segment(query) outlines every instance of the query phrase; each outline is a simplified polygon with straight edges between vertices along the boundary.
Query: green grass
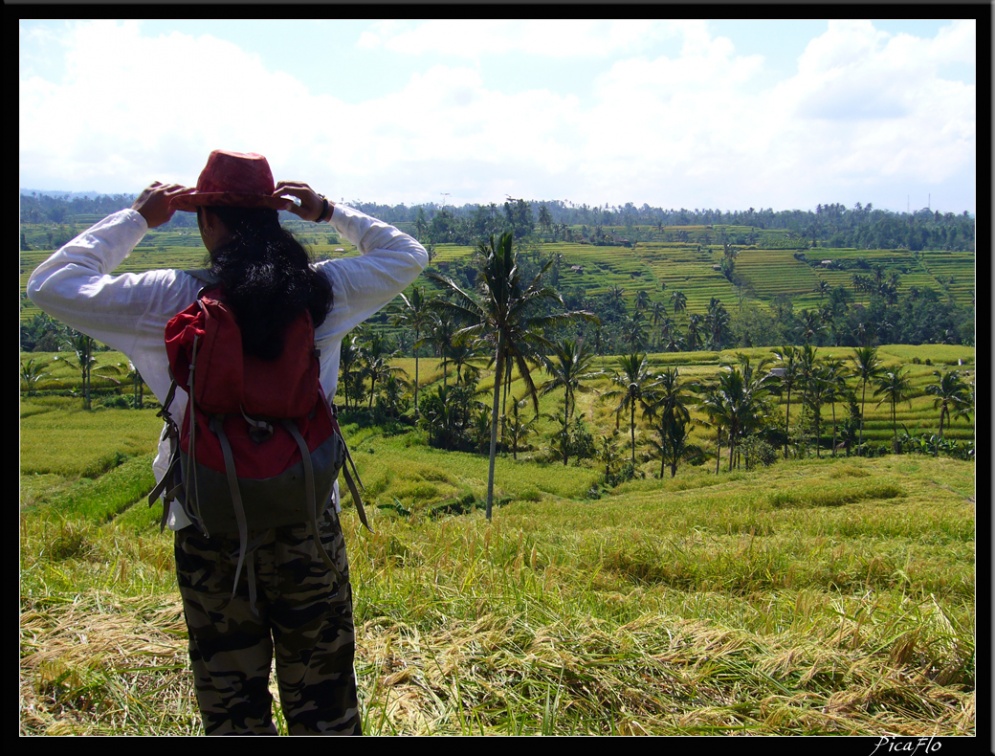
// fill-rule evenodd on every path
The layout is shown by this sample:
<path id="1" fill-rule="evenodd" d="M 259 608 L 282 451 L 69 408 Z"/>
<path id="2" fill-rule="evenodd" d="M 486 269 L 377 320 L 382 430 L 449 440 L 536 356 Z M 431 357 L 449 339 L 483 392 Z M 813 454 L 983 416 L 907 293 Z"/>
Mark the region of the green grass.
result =
<path id="1" fill-rule="evenodd" d="M 478 509 L 462 515 L 433 516 L 437 504 L 484 495 L 487 458 L 425 448 L 419 430 L 390 436 L 375 428 L 345 427 L 367 490 L 374 535 L 362 530 L 349 503 L 344 518 L 356 596 L 357 666 L 365 731 L 370 734 L 963 735 L 975 733 L 975 469 L 971 462 L 921 456 L 790 460 L 759 471 L 714 474 L 712 465 L 680 468 L 676 478 L 641 477 L 589 499 L 597 470 L 501 456 L 497 465 L 498 507 L 490 524 Z M 111 410 L 80 412 L 75 399 L 22 399 L 20 551 L 20 734 L 178 735 L 199 732 L 172 563 L 172 538 L 158 530 L 159 509 L 144 501 L 158 422 L 150 411 Z M 581 404 L 602 433 L 613 419 L 594 392 L 581 395 Z M 696 355 L 688 370 L 713 371 L 715 363 Z M 75 446 L 56 446 L 61 435 L 81 439 Z"/>

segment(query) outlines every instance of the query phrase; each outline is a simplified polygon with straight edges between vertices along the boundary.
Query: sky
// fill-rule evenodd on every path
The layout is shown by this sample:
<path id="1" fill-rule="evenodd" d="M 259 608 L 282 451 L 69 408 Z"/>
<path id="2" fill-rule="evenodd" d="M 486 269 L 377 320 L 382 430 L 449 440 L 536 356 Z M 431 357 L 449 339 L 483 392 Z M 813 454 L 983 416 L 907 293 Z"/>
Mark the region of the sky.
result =
<path id="1" fill-rule="evenodd" d="M 302 180 L 336 201 L 418 204 L 502 203 L 509 197 L 597 206 L 647 205 L 665 208 L 814 210 L 818 203 L 867 204 L 894 211 L 976 212 L 976 20 L 364 20 L 19 20 L 19 186 L 23 189 L 136 194 L 153 180 L 193 185 L 213 148 L 265 154 L 277 179 Z"/>

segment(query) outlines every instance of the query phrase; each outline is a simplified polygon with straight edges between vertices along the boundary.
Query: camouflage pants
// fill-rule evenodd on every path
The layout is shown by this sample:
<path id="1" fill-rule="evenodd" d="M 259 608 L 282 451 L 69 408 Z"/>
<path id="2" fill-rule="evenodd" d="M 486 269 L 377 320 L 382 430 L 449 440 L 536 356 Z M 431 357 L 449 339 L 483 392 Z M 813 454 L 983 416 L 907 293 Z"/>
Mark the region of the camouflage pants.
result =
<path id="1" fill-rule="evenodd" d="M 235 598 L 231 597 L 239 546 L 238 537 L 214 536 L 208 539 L 193 526 L 175 532 L 175 550 L 178 580 L 189 634 L 189 649 L 198 702 L 206 734 L 276 734 L 271 712 L 272 699 L 268 685 L 274 655 L 281 704 L 290 734 L 361 734 L 355 675 L 353 666 L 355 642 L 351 592 L 344 541 L 336 512 L 330 508 L 319 524 L 321 541 L 339 569 L 336 574 L 327 567 L 305 525 L 271 529 L 250 536 L 254 549 L 245 559 L 252 562 L 258 594 L 255 614 L 249 602 L 247 569 L 243 568 Z"/>

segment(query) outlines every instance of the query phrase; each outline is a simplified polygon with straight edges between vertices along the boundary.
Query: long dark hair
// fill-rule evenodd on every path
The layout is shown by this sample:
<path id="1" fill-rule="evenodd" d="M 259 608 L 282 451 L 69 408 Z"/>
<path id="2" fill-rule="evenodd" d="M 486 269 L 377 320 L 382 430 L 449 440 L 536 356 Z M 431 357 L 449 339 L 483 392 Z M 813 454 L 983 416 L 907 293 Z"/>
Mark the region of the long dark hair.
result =
<path id="1" fill-rule="evenodd" d="M 232 308 L 241 328 L 245 352 L 266 359 L 276 359 L 282 353 L 284 328 L 305 309 L 309 310 L 315 327 L 323 322 L 332 305 L 332 291 L 330 281 L 310 267 L 310 257 L 306 249 L 287 231 L 280 226 L 277 210 L 230 207 L 211 207 L 229 231 L 231 237 L 211 253 L 211 269 L 222 285 L 225 299 Z"/>

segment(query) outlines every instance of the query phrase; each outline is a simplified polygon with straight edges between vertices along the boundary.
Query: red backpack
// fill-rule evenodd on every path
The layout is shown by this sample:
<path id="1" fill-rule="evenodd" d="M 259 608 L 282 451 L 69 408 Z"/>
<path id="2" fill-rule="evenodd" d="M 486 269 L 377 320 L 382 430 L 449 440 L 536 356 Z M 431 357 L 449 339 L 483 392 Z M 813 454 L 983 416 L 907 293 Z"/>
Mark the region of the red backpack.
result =
<path id="1" fill-rule="evenodd" d="M 240 549 L 235 576 L 236 586 L 248 550 L 249 532 L 307 522 L 312 537 L 318 540 L 318 518 L 329 503 L 334 482 L 342 468 L 363 524 L 369 527 L 358 491 L 346 463 L 353 465 L 334 414 L 320 385 L 320 370 L 310 314 L 306 309 L 285 329 L 283 353 L 271 362 L 243 353 L 241 330 L 219 287 L 202 289 L 197 301 L 171 319 L 165 329 L 165 342 L 173 382 L 162 410 L 174 446 L 169 471 L 149 497 L 150 505 L 165 491 L 164 524 L 169 501 L 177 498 L 192 521 L 205 534 L 239 535 Z M 177 386 L 189 394 L 183 421 L 178 425 L 168 411 Z M 255 606 L 255 585 L 250 561 L 250 599 Z M 323 547 L 319 550 L 330 568 L 336 569 Z"/>

